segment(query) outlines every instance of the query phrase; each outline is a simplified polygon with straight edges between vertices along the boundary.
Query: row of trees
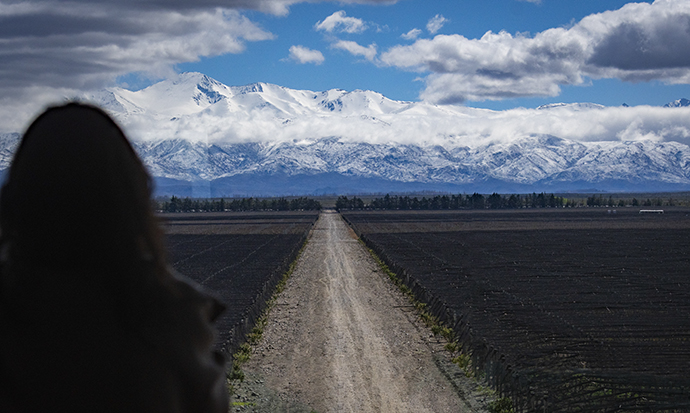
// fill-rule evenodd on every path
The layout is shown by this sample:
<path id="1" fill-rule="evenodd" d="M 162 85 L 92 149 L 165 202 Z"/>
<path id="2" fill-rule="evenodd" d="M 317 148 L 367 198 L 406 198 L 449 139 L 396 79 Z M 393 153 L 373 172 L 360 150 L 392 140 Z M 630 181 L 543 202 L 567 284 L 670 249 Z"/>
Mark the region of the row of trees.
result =
<path id="1" fill-rule="evenodd" d="M 225 211 L 284 211 L 307 210 L 320 210 L 321 206 L 320 202 L 309 198 L 303 197 L 291 199 L 281 198 L 264 199 L 254 198 L 246 198 L 226 200 L 222 198 L 220 199 L 193 199 L 188 197 L 182 198 L 173 196 L 168 200 L 158 202 L 157 209 L 166 212 L 202 212 Z"/>
<path id="2" fill-rule="evenodd" d="M 638 200 L 637 198 L 633 198 L 629 201 L 625 199 L 614 200 L 612 196 L 607 199 L 601 195 L 588 197 L 586 202 L 587 206 L 625 207 L 629 205 L 635 207 L 641 206 L 650 207 L 654 206 L 659 207 L 666 205 L 671 206 L 675 206 L 675 202 L 672 197 L 666 202 L 660 198 L 653 198 L 655 199 L 648 198 L 645 200 Z"/>
<path id="3" fill-rule="evenodd" d="M 426 197 L 392 196 L 388 194 L 381 198 L 375 198 L 367 205 L 362 199 L 355 197 L 349 199 L 343 195 L 336 200 L 336 209 L 380 209 L 403 210 L 442 210 L 465 209 L 485 209 L 532 208 L 551 208 L 575 206 L 573 202 L 554 195 L 546 193 L 521 195 L 514 194 L 507 196 L 494 193 L 486 197 L 478 192 L 471 195 L 440 195 L 432 197 Z"/>

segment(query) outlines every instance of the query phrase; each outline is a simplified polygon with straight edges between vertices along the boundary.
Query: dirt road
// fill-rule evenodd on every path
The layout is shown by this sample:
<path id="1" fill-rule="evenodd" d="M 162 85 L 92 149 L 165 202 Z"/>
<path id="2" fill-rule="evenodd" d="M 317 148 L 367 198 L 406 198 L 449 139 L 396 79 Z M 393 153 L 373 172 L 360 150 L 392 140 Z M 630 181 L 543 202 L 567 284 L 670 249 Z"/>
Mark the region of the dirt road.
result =
<path id="1" fill-rule="evenodd" d="M 408 300 L 398 292 L 338 214 L 326 211 L 321 216 L 286 288 L 279 297 L 264 332 L 264 338 L 243 368 L 247 376 L 245 383 L 239 386 L 233 400 L 237 411 L 397 412 L 470 412 L 485 411 L 487 396 L 453 364 L 443 346 L 418 319 Z"/>

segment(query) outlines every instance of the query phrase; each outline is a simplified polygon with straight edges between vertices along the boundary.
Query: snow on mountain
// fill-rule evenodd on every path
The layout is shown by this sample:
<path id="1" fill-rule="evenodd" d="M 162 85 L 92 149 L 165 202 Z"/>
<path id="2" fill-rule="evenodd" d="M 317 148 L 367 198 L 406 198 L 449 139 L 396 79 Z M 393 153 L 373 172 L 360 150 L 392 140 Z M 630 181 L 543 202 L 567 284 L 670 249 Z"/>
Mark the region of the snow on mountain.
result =
<path id="1" fill-rule="evenodd" d="M 689 100 L 685 98 L 682 98 L 675 101 L 666 104 L 666 105 L 663 106 L 669 108 L 682 107 L 689 107 L 690 105 L 690 100 Z"/>
<path id="2" fill-rule="evenodd" d="M 690 148 L 683 143 L 663 141 L 664 135 L 690 137 L 690 109 L 682 99 L 670 105 L 681 109 L 609 108 L 591 103 L 559 104 L 500 112 L 473 108 L 395 101 L 373 91 L 347 91 L 336 89 L 319 92 L 296 90 L 265 83 L 229 87 L 200 73 L 186 73 L 138 91 L 110 88 L 78 97 L 103 107 L 118 120 L 159 185 L 159 192 L 201 196 L 242 194 L 271 195 L 399 190 L 517 191 L 545 189 L 560 190 L 596 187 L 609 190 L 690 189 Z M 19 140 L 19 134 L 0 135 L 0 169 L 6 169 Z"/>
<path id="3" fill-rule="evenodd" d="M 564 109 L 575 110 L 605 109 L 605 106 L 599 104 L 589 103 L 555 103 L 553 104 L 542 105 L 536 108 L 538 110 Z"/>
<path id="4" fill-rule="evenodd" d="M 9 167 L 12 159 L 13 155 L 18 147 L 21 137 L 20 133 L 5 133 L 0 135 L 0 171 L 5 169 Z"/>
<path id="5" fill-rule="evenodd" d="M 259 83 L 237 87 L 228 87 L 200 73 L 183 73 L 176 79 L 164 81 L 138 91 L 130 91 L 119 88 L 112 88 L 78 97 L 79 99 L 96 103 L 117 118 L 132 139 L 140 141 L 154 141 L 176 138 L 205 142 L 222 142 L 291 141 L 295 139 L 318 139 L 330 136 L 360 136 L 367 138 L 374 136 L 384 139 L 400 135 L 406 128 L 381 132 L 391 126 L 390 117 L 404 118 L 427 116 L 430 108 L 405 113 L 415 104 L 390 100 L 378 93 L 370 91 L 359 91 L 349 92 L 337 89 L 320 92 L 294 90 L 271 84 Z M 443 111 L 435 110 L 443 115 Z"/>
<path id="6" fill-rule="evenodd" d="M 133 103 L 138 107 L 157 114 L 174 115 L 178 116 L 194 114 L 220 101 L 226 97 L 229 91 L 228 87 L 204 75 L 197 73 L 184 73 L 174 80 L 167 80 L 153 85 L 143 90 L 134 92 L 119 88 L 111 89 L 116 93 Z"/>
<path id="7" fill-rule="evenodd" d="M 658 182 L 687 185 L 690 175 L 690 153 L 688 146 L 673 142 L 661 143 L 649 141 L 647 142 L 631 142 L 615 143 L 611 142 L 591 144 L 587 151 L 571 167 L 548 177 L 549 181 L 553 183 L 563 183 L 576 181 L 599 182 L 607 180 L 625 181 L 631 183 Z"/>
<path id="8" fill-rule="evenodd" d="M 268 111 L 275 116 L 286 119 L 315 112 L 333 112 L 353 116 L 390 113 L 405 107 L 405 103 L 392 101 L 377 93 L 369 91 L 361 91 L 349 92 L 336 89 L 322 92 L 298 91 L 271 84 L 259 83 L 236 87 L 229 87 L 200 73 L 182 73 L 177 79 L 163 81 L 140 91 L 130 91 L 120 88 L 111 88 L 101 93 L 104 97 L 98 95 L 84 96 L 87 100 L 95 98 L 96 102 L 117 116 L 128 115 L 145 111 L 152 115 L 162 115 L 176 117 L 199 114 L 212 105 L 220 106 L 229 113 L 243 112 L 247 113 Z"/>
<path id="9" fill-rule="evenodd" d="M 631 190 L 635 186 L 649 181 L 690 187 L 690 147 L 677 143 L 631 142 L 579 143 L 548 136 L 530 136 L 510 144 L 496 144 L 475 148 L 456 148 L 450 151 L 442 147 L 390 144 L 370 144 L 362 142 L 344 142 L 334 137 L 300 145 L 285 142 L 217 145 L 193 144 L 186 141 L 165 141 L 155 144 L 138 144 L 137 149 L 155 176 L 184 181 L 214 180 L 252 175 L 270 176 L 312 176 L 333 174 L 344 177 L 362 177 L 400 183 L 425 183 L 430 189 L 452 184 L 459 188 L 491 180 L 504 183 L 503 187 L 526 188 L 531 187 L 567 188 L 571 182 L 585 182 L 591 185 L 604 182 L 628 182 L 631 186 L 619 185 L 618 190 Z"/>

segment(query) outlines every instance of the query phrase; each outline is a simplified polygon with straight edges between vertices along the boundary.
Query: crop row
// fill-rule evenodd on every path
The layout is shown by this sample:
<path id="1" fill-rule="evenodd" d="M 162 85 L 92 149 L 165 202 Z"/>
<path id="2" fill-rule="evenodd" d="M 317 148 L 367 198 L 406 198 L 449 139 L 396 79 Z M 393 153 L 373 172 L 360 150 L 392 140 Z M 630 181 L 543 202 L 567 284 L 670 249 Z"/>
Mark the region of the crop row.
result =
<path id="1" fill-rule="evenodd" d="M 446 214 L 353 212 L 344 215 L 360 236 L 395 271 L 399 273 L 422 301 L 429 303 L 432 312 L 453 328 L 465 353 L 471 354 L 475 370 L 506 395 L 511 396 L 518 411 L 687 411 L 690 407 L 690 316 L 690 281 L 686 273 L 690 265 L 690 221 L 685 210 L 649 218 L 628 210 L 614 215 L 604 210 L 597 212 L 522 212 Z"/>
<path id="2" fill-rule="evenodd" d="M 273 212 L 264 214 L 255 213 L 250 216 L 230 213 L 214 214 L 171 215 L 167 217 L 167 242 L 170 263 L 176 270 L 199 283 L 217 295 L 227 308 L 215 323 L 218 331 L 217 347 L 231 353 L 241 344 L 261 313 L 280 279 L 296 256 L 317 216 L 317 212 L 299 215 Z"/>

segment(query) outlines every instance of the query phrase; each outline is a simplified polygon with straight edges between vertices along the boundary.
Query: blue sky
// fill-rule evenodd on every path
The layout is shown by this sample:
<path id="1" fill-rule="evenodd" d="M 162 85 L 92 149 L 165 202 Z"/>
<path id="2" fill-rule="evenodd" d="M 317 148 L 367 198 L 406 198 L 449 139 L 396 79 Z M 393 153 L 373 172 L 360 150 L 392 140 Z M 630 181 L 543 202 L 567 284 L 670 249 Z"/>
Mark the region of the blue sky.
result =
<path id="1" fill-rule="evenodd" d="M 441 1 L 404 0 L 392 5 L 350 5 L 331 2 L 312 4 L 305 3 L 292 5 L 288 16 L 275 16 L 254 11 L 245 13 L 250 19 L 275 36 L 272 40 L 248 43 L 244 53 L 205 58 L 198 62 L 179 64 L 176 70 L 201 72 L 229 85 L 241 85 L 256 82 L 268 82 L 296 89 L 322 90 L 336 88 L 348 90 L 367 89 L 379 92 L 392 99 L 417 101 L 424 86 L 420 74 L 394 67 L 383 67 L 339 49 L 331 48 L 334 38 L 355 42 L 364 46 L 375 44 L 380 52 L 397 45 L 414 43 L 400 36 L 414 29 L 421 30 L 420 38 L 431 38 L 435 36 L 426 29 L 427 23 L 437 15 L 443 16 L 445 22 L 436 34 L 441 35 L 459 34 L 469 39 L 481 38 L 487 31 L 534 34 L 553 28 L 572 26 L 586 16 L 620 8 L 631 2 L 619 0 L 544 0 L 539 3 L 514 0 L 472 1 L 445 0 Z M 645 82 L 626 82 L 619 79 L 587 79 L 583 85 L 563 85 L 559 96 L 554 96 L 468 101 L 464 105 L 502 110 L 520 106 L 532 107 L 555 102 L 592 102 L 611 106 L 648 104 L 661 105 L 682 97 L 690 97 L 690 85 L 669 85 L 657 80 Z M 340 11 L 347 17 L 361 20 L 368 28 L 358 33 L 327 33 L 314 28 L 317 23 Z M 300 45 L 322 53 L 324 60 L 319 64 L 308 63 L 302 64 L 288 59 L 290 46 Z"/>
<path id="2" fill-rule="evenodd" d="M 51 3 L 34 0 L 0 0 L 0 131 L 14 130 L 46 103 L 87 91 L 117 85 L 137 89 L 186 71 L 200 71 L 230 86 L 264 81 L 295 89 L 324 90 L 333 88 L 375 90 L 392 99 L 461 105 L 499 110 L 561 102 L 591 102 L 607 105 L 661 105 L 690 95 L 690 2 L 686 0 L 659 0 L 633 3 L 621 0 L 359 0 L 332 1 L 270 0 L 119 0 L 69 0 Z"/>

